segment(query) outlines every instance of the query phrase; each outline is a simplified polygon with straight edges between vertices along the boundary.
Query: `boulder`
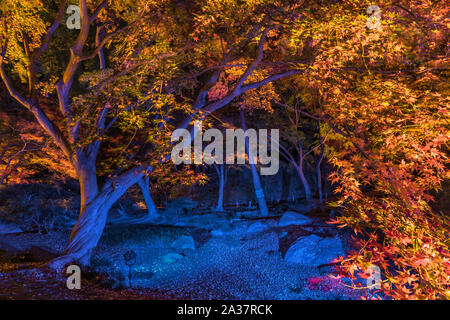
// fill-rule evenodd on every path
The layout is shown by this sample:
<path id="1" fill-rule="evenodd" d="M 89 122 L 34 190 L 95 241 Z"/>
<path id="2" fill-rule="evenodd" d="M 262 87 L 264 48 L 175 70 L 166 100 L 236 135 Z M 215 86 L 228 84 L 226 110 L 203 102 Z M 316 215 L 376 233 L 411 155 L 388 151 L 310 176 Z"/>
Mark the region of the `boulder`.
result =
<path id="1" fill-rule="evenodd" d="M 330 263 L 339 256 L 345 256 L 341 240 L 337 236 L 333 238 L 322 238 L 316 235 L 310 235 L 308 236 L 299 238 L 287 251 L 284 259 L 288 262 L 305 265 L 317 266 Z"/>
<path id="2" fill-rule="evenodd" d="M 258 221 L 250 225 L 247 229 L 247 233 L 256 233 L 264 231 L 271 228 L 276 227 L 276 222 L 273 220 L 268 220 L 266 221 Z"/>
<path id="3" fill-rule="evenodd" d="M 6 222 L 0 221 L 0 234 L 4 234 L 17 233 L 23 232 L 23 231 L 17 224 L 10 222 Z"/>
<path id="4" fill-rule="evenodd" d="M 312 223 L 313 221 L 312 219 L 302 214 L 290 211 L 288 211 L 284 213 L 279 221 L 278 226 L 281 227 L 292 225 L 307 225 Z"/>
<path id="5" fill-rule="evenodd" d="M 194 240 L 192 236 L 182 235 L 184 236 L 179 237 L 177 240 L 173 241 L 171 246 L 174 248 L 181 249 L 185 249 L 194 250 L 196 249 Z"/>
<path id="6" fill-rule="evenodd" d="M 163 263 L 173 263 L 178 261 L 184 258 L 183 257 L 183 256 L 179 254 L 175 253 L 170 253 L 165 255 L 161 258 Z"/>

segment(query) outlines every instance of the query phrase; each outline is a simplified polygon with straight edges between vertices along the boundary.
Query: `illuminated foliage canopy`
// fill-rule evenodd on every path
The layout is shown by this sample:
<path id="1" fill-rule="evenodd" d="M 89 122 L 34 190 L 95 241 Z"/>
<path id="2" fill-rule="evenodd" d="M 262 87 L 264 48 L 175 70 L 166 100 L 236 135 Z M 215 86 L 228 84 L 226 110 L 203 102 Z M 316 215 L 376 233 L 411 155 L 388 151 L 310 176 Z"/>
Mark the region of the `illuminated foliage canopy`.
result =
<path id="1" fill-rule="evenodd" d="M 81 11 L 81 30 L 68 30 L 65 26 L 65 10 L 70 1 L 32 0 L 7 0 L 0 3 L 1 25 L 0 75 L 8 91 L 16 101 L 31 112 L 73 166 L 81 185 L 82 199 L 79 223 L 75 226 L 63 263 L 71 259 L 86 260 L 102 233 L 108 209 L 124 192 L 152 169 L 159 182 L 184 181 L 191 183 L 200 178 L 184 171 L 174 180 L 172 166 L 164 160 L 170 152 L 170 134 L 174 128 L 188 128 L 194 119 L 203 119 L 228 105 L 238 114 L 237 104 L 250 113 L 256 109 L 277 114 L 281 96 L 288 102 L 294 98 L 285 95 L 299 95 L 305 107 L 304 114 L 320 121 L 327 138 L 327 156 L 336 169 L 330 178 L 340 199 L 333 204 L 345 212 L 334 223 L 352 228 L 360 237 L 360 250 L 340 260 L 344 276 L 364 272 L 372 263 L 383 270 L 383 292 L 395 298 L 448 298 L 449 261 L 448 218 L 430 208 L 431 195 L 449 175 L 446 169 L 448 145 L 448 8 L 445 1 L 378 1 L 381 17 L 379 28 L 367 28 L 369 1 L 327 1 L 225 0 L 185 1 L 157 0 L 77 1 Z M 97 182 L 97 175 L 108 178 L 102 187 Z M 295 89 L 286 93 L 286 86 Z"/>

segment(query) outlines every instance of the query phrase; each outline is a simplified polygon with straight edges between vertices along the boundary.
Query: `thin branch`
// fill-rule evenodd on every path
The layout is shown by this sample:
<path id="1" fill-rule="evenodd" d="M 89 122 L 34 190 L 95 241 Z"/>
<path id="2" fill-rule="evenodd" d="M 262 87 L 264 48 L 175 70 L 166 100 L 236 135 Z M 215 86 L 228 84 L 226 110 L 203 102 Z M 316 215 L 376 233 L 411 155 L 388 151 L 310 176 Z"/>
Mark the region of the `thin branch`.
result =
<path id="1" fill-rule="evenodd" d="M 257 55 L 256 59 L 252 62 L 244 73 L 238 81 L 235 89 L 239 89 L 258 65 L 262 60 L 264 56 L 264 44 L 267 37 L 268 33 L 270 30 L 269 28 L 265 28 L 263 32 L 260 39 L 258 47 Z"/>
<path id="2" fill-rule="evenodd" d="M 66 2 L 65 0 L 61 0 L 60 6 L 54 23 L 51 25 L 46 34 L 44 38 L 44 40 L 41 46 L 32 54 L 31 59 L 32 63 L 33 63 L 38 60 L 43 53 L 48 49 L 51 39 L 54 33 L 59 26 L 64 16 L 65 11 L 66 7 Z"/>
<path id="3" fill-rule="evenodd" d="M 106 7 L 108 4 L 108 0 L 104 0 L 94 11 L 92 15 L 89 19 L 89 23 L 91 24 L 96 20 L 102 9 Z"/>
<path id="4" fill-rule="evenodd" d="M 189 76 L 184 78 L 185 79 L 189 79 L 196 78 L 200 76 L 209 71 L 217 69 L 221 69 L 221 70 L 230 68 L 241 67 L 246 65 L 244 64 L 230 64 L 232 65 L 226 64 L 221 64 L 223 65 L 218 65 L 209 67 L 205 69 L 200 72 L 190 75 Z"/>
<path id="5" fill-rule="evenodd" d="M 31 106 L 30 102 L 26 99 L 17 91 L 16 91 L 5 72 L 3 65 L 4 59 L 5 59 L 8 45 L 8 37 L 6 37 L 5 42 L 2 46 L 2 48 L 0 56 L 0 75 L 10 95 L 23 106 L 27 109 L 30 110 L 30 106 Z M 7 28 L 6 26 L 5 24 L 5 28 Z"/>
<path id="6" fill-rule="evenodd" d="M 223 107 L 232 101 L 236 97 L 250 90 L 258 88 L 263 86 L 273 81 L 287 77 L 293 75 L 301 74 L 304 71 L 300 70 L 291 70 L 284 72 L 270 76 L 263 80 L 245 85 L 239 88 L 235 88 L 233 91 L 223 98 L 208 105 L 201 111 L 204 112 L 203 118 L 205 118 L 208 114 L 213 112 Z"/>
<path id="7" fill-rule="evenodd" d="M 15 89 L 12 85 L 3 67 L 3 63 L 6 55 L 8 38 L 7 37 L 5 43 L 2 47 L 2 50 L 0 56 L 0 75 L 10 95 L 24 107 L 32 112 L 39 123 L 54 140 L 56 144 L 60 147 L 70 161 L 72 161 L 72 153 L 70 145 L 65 137 L 56 125 L 52 122 L 41 108 L 34 103 L 26 99 L 19 93 Z"/>
<path id="8" fill-rule="evenodd" d="M 345 132 L 340 129 L 335 125 L 333 123 L 329 117 L 323 117 L 315 116 L 299 109 L 296 109 L 291 107 L 286 104 L 278 103 L 279 104 L 283 106 L 288 107 L 294 110 L 297 110 L 302 114 L 313 119 L 323 121 L 329 125 L 329 126 L 332 130 L 346 138 L 350 139 L 351 138 L 351 134 Z M 368 155 L 366 151 L 357 143 L 353 141 L 352 140 L 353 145 L 368 159 Z"/>
<path id="9" fill-rule="evenodd" d="M 144 18 L 144 16 L 142 16 L 137 19 L 131 23 L 108 34 L 107 34 L 91 53 L 87 55 L 83 55 L 81 54 L 79 55 L 80 61 L 83 61 L 93 59 L 112 38 L 118 34 L 123 32 L 134 26 Z"/>

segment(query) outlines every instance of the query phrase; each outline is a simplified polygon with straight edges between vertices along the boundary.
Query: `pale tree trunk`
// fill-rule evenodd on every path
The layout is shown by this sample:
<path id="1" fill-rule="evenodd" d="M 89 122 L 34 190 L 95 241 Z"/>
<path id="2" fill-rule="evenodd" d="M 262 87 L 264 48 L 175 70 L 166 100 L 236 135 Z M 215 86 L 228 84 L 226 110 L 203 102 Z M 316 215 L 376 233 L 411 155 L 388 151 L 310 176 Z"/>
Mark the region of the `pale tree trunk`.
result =
<path id="1" fill-rule="evenodd" d="M 296 170 L 303 185 L 305 194 L 306 202 L 309 203 L 313 200 L 312 199 L 311 190 L 308 182 L 304 174 L 303 170 L 303 166 L 302 165 L 300 166 L 296 166 Z"/>
<path id="2" fill-rule="evenodd" d="M 302 183 L 305 195 L 306 201 L 308 204 L 312 202 L 312 198 L 311 189 L 307 180 L 304 173 L 304 158 L 310 153 L 314 150 L 314 148 L 303 154 L 303 146 L 300 139 L 298 137 L 296 149 L 299 157 L 297 163 L 292 153 L 285 147 L 281 144 L 278 144 L 280 153 L 295 169 Z"/>
<path id="3" fill-rule="evenodd" d="M 218 200 L 216 209 L 219 211 L 223 211 L 223 206 L 224 188 L 226 183 L 225 172 L 226 169 L 225 164 L 220 164 L 218 167 L 214 162 L 214 166 L 216 170 L 217 174 L 219 178 L 219 187 Z"/>
<path id="4" fill-rule="evenodd" d="M 224 175 L 224 164 L 223 164 L 221 165 L 220 166 L 220 178 L 219 183 L 220 181 L 219 189 L 219 193 L 217 209 L 223 211 L 223 199 L 225 182 Z"/>
<path id="5" fill-rule="evenodd" d="M 297 151 L 299 155 L 299 159 L 298 164 L 291 153 L 285 147 L 280 144 L 279 145 L 281 153 L 280 153 L 295 169 L 298 175 L 303 186 L 304 191 L 307 204 L 308 202 L 309 204 L 312 200 L 311 190 L 308 182 L 305 176 L 303 171 L 304 167 L 304 159 L 305 155 L 303 153 L 303 149 L 301 143 L 299 139 L 298 144 Z"/>
<path id="6" fill-rule="evenodd" d="M 317 182 L 318 191 L 319 197 L 319 203 L 323 203 L 322 183 L 321 168 L 320 168 L 324 155 L 324 145 L 321 133 L 320 120 L 318 124 L 319 136 L 319 141 L 321 150 L 320 153 L 319 157 L 316 164 Z"/>
<path id="7" fill-rule="evenodd" d="M 137 183 L 139 186 L 141 190 L 147 207 L 148 213 L 147 218 L 145 219 L 152 220 L 159 218 L 159 216 L 156 205 L 155 204 L 150 193 L 150 188 L 149 177 L 147 176 L 142 177 L 144 178 L 139 179 Z"/>
<path id="8" fill-rule="evenodd" d="M 83 265 L 89 265 L 92 250 L 96 247 L 105 227 L 108 212 L 112 206 L 132 185 L 137 183 L 144 176 L 145 172 L 143 168 L 133 169 L 109 181 L 99 191 L 97 183 L 97 178 L 95 170 L 95 164 L 82 157 L 78 159 L 83 163 L 78 168 L 78 175 L 80 184 L 81 196 L 81 204 L 79 218 L 71 233 L 68 245 L 61 256 L 51 261 L 48 266 L 60 271 L 67 264 L 73 262 Z"/>
<path id="9" fill-rule="evenodd" d="M 298 140 L 299 163 L 295 167 L 301 181 L 303 185 L 305 194 L 306 201 L 307 203 L 311 203 L 312 199 L 311 190 L 308 182 L 304 174 L 304 159 L 305 155 L 303 153 L 303 148 L 302 144 L 300 140 Z"/>
<path id="10" fill-rule="evenodd" d="M 256 165 L 252 163 L 250 165 L 255 193 L 259 206 L 260 211 L 262 216 L 268 216 L 268 211 L 266 202 L 259 175 L 257 171 Z M 245 145 L 247 154 L 249 159 L 252 159 L 254 155 L 253 155 L 249 144 L 249 140 L 247 136 L 245 138 Z M 244 110 L 240 108 L 241 123 L 243 131 L 247 131 L 245 120 Z"/>
<path id="11" fill-rule="evenodd" d="M 70 100 L 70 91 L 76 75 L 83 61 L 91 60 L 98 54 L 102 55 L 102 49 L 115 35 L 124 31 L 133 24 L 122 27 L 114 32 L 108 33 L 100 42 L 101 32 L 97 33 L 95 49 L 88 55 L 83 54 L 83 50 L 87 43 L 92 25 L 97 19 L 103 8 L 108 5 L 108 1 L 102 1 L 93 11 L 90 16 L 86 0 L 80 1 L 79 5 L 81 13 L 81 27 L 78 35 L 70 49 L 70 57 L 63 75 L 56 84 L 59 110 L 65 121 L 67 130 L 61 130 L 52 119 L 60 118 L 54 112 L 55 108 L 48 109 L 54 114 L 47 116 L 48 111 L 41 108 L 37 102 L 35 89 L 36 71 L 40 56 L 45 52 L 54 33 L 63 20 L 66 8 L 64 0 L 61 4 L 55 21 L 47 31 L 44 41 L 29 58 L 29 87 L 31 91 L 30 98 L 26 98 L 15 89 L 5 71 L 3 65 L 7 52 L 7 40 L 0 51 L 0 76 L 10 95 L 19 103 L 32 113 L 40 125 L 53 139 L 77 171 L 81 190 L 81 204 L 79 218 L 72 232 L 69 243 L 63 255 L 49 263 L 54 267 L 62 267 L 67 263 L 74 261 L 85 263 L 89 261 L 92 250 L 98 242 L 106 222 L 107 213 L 111 207 L 124 193 L 127 189 L 138 182 L 145 174 L 142 166 L 129 171 L 115 178 L 111 178 L 100 190 L 98 186 L 95 165 L 96 156 L 101 140 L 91 143 L 87 148 L 89 157 L 83 157 L 79 145 L 80 126 L 84 117 L 73 117 L 73 112 Z M 210 88 L 219 80 L 220 70 L 215 73 L 209 84 L 202 89 L 197 100 L 194 104 L 195 114 L 202 113 L 203 118 L 229 104 L 232 100 L 250 90 L 255 89 L 282 78 L 302 73 L 304 71 L 293 69 L 271 75 L 260 81 L 245 83 L 263 59 L 264 44 L 270 29 L 265 27 L 258 44 L 257 55 L 254 60 L 248 67 L 235 86 L 225 97 L 205 106 L 206 98 Z M 97 134 L 101 135 L 111 127 L 117 117 L 110 121 L 105 128 L 105 123 L 109 108 L 106 104 L 96 120 Z M 255 189 L 262 214 L 267 213 L 264 197 L 254 165 L 252 171 L 254 178 Z M 101 56 L 101 68 L 105 67 L 104 60 Z M 189 124 L 191 120 L 187 120 L 183 124 Z M 124 75 L 134 69 L 130 68 Z"/>

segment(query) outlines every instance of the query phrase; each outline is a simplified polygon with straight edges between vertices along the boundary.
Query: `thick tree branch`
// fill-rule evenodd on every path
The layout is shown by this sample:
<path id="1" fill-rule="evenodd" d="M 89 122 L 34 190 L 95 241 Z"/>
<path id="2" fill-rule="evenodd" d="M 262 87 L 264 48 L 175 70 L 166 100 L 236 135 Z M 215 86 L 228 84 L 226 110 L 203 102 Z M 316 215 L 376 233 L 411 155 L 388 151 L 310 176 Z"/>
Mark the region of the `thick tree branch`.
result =
<path id="1" fill-rule="evenodd" d="M 213 112 L 223 107 L 229 103 L 235 98 L 240 95 L 250 90 L 259 88 L 273 81 L 287 77 L 293 75 L 301 74 L 304 71 L 300 70 L 291 70 L 284 72 L 270 76 L 263 80 L 245 85 L 241 87 L 236 87 L 233 91 L 223 98 L 210 104 L 205 106 L 202 110 L 202 118 L 204 119 L 208 114 Z"/>
<path id="2" fill-rule="evenodd" d="M 69 110 L 69 103 L 68 98 L 70 89 L 72 85 L 75 74 L 78 69 L 80 63 L 84 60 L 82 52 L 88 38 L 91 25 L 95 19 L 89 16 L 86 0 L 80 0 L 79 4 L 81 16 L 81 26 L 79 34 L 73 45 L 70 49 L 70 59 L 67 65 L 62 78 L 58 81 L 57 86 L 58 97 L 60 110 L 70 124 L 71 118 L 71 110 Z M 103 3 L 96 9 L 96 15 L 107 5 Z M 99 54 L 97 50 L 92 58 Z"/>
<path id="3" fill-rule="evenodd" d="M 147 164 L 142 164 L 119 175 L 114 177 L 109 178 L 101 188 L 101 193 L 108 192 L 112 192 L 116 189 L 121 188 L 125 186 L 129 188 L 130 187 L 137 182 L 137 180 L 144 176 L 144 175 L 149 173 L 153 168 Z"/>
<path id="4" fill-rule="evenodd" d="M 0 58 L 0 75 L 10 95 L 23 106 L 27 109 L 31 111 L 39 123 L 45 130 L 55 141 L 55 142 L 61 149 L 67 157 L 71 162 L 73 161 L 72 156 L 72 151 L 69 143 L 65 137 L 56 125 L 52 122 L 41 108 L 35 103 L 24 98 L 12 85 L 4 69 L 3 64 L 4 60 L 6 56 L 7 48 L 7 38 L 5 43 L 2 47 Z"/>
<path id="5" fill-rule="evenodd" d="M 252 62 L 238 81 L 236 86 L 237 90 L 239 87 L 240 89 L 244 82 L 245 82 L 262 60 L 264 56 L 264 44 L 267 37 L 267 35 L 270 30 L 269 28 L 265 28 L 263 32 L 260 39 L 258 47 L 257 55 L 256 59 Z"/>
<path id="6" fill-rule="evenodd" d="M 267 35 L 271 28 L 265 28 L 262 34 L 258 46 L 257 55 L 255 59 L 247 68 L 244 73 L 239 79 L 235 87 L 231 93 L 222 99 L 207 106 L 205 110 L 202 109 L 205 107 L 207 94 L 217 81 L 223 68 L 219 68 L 215 71 L 201 90 L 196 99 L 193 105 L 193 111 L 182 123 L 178 128 L 187 128 L 198 113 L 204 111 L 207 112 L 202 115 L 202 119 L 208 114 L 222 107 L 232 101 L 232 99 L 246 91 L 250 90 L 250 87 L 246 86 L 242 87 L 243 84 L 262 61 L 264 54 L 264 45 Z M 265 83 L 259 85 L 256 83 L 253 84 L 256 88 L 274 80 L 269 80 Z M 223 65 L 226 66 L 227 61 L 227 57 L 224 57 Z"/>
<path id="7" fill-rule="evenodd" d="M 188 128 L 191 122 L 201 109 L 202 108 L 203 108 L 206 103 L 206 98 L 210 90 L 216 83 L 220 75 L 221 71 L 222 70 L 216 70 L 211 76 L 206 83 L 202 88 L 197 96 L 196 100 L 193 104 L 193 110 L 191 114 L 183 121 L 179 127 L 182 128 Z"/>

